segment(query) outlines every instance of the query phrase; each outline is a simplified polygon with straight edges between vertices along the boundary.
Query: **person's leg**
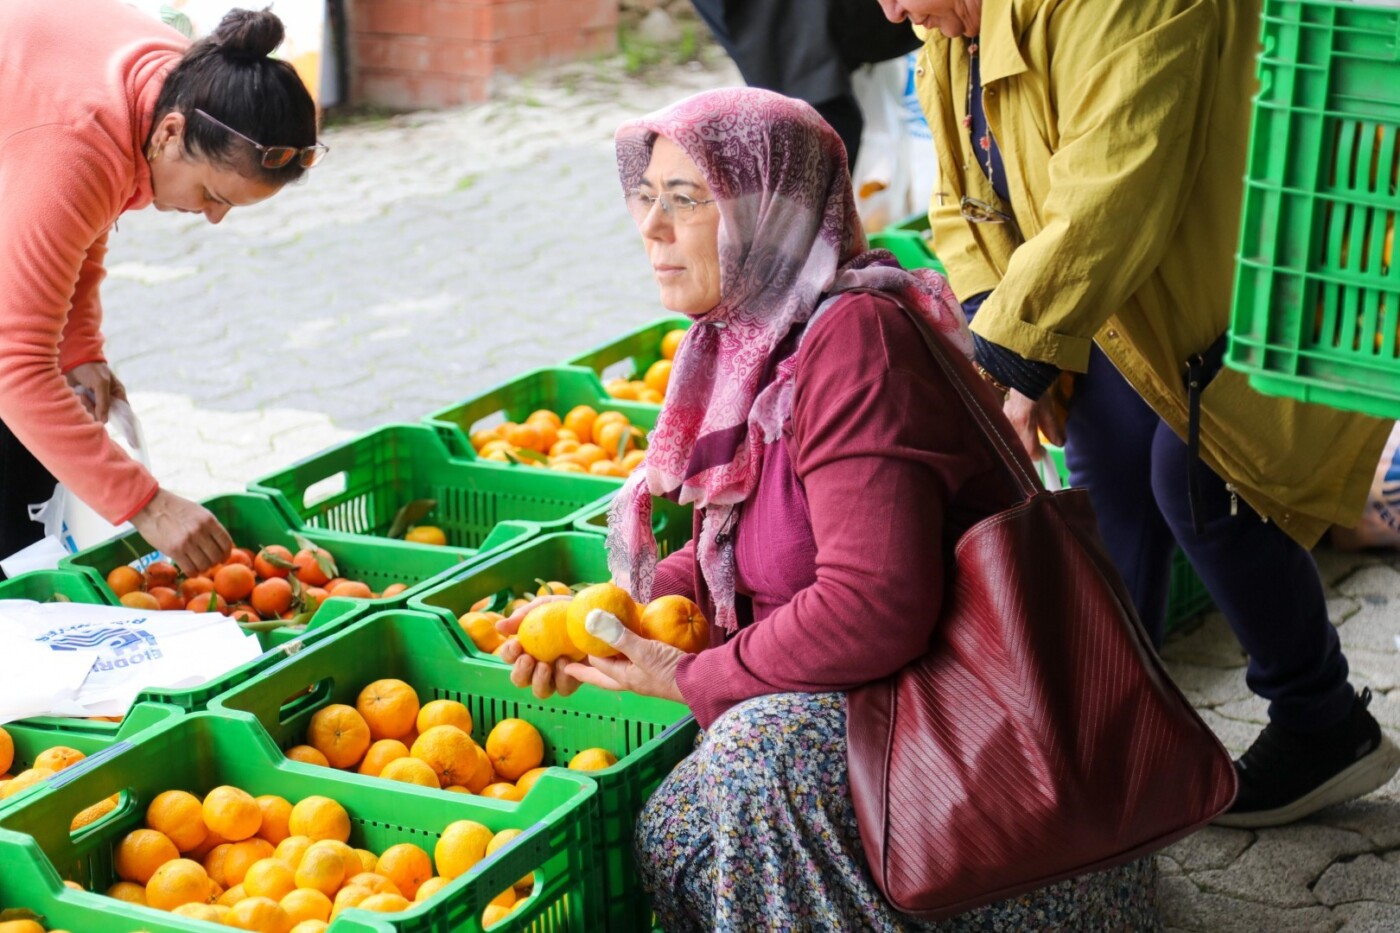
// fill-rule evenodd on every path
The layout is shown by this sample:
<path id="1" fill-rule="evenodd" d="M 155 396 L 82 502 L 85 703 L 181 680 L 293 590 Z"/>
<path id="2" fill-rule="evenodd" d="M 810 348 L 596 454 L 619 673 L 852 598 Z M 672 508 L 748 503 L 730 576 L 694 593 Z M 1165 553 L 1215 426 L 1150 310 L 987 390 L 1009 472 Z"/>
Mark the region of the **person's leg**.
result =
<path id="1" fill-rule="evenodd" d="M 43 527 L 29 518 L 28 505 L 45 502 L 52 497 L 57 481 L 19 441 L 4 424 L 0 421 L 0 558 L 4 558 L 38 541 L 43 535 Z M 0 570 L 0 580 L 5 578 Z"/>
<path id="2" fill-rule="evenodd" d="M 1153 444 L 1152 482 L 1157 504 L 1176 538 L 1249 657 L 1246 679 L 1251 691 L 1269 701 L 1270 724 L 1237 764 L 1242 786 L 1234 809 L 1220 821 L 1228 825 L 1261 826 L 1291 822 L 1323 807 L 1370 792 L 1385 783 L 1400 765 L 1400 754 L 1383 739 L 1378 725 L 1348 682 L 1348 666 L 1327 610 L 1323 586 L 1311 553 L 1232 494 L 1224 481 L 1204 464 L 1199 465 L 1201 484 L 1199 503 L 1205 531 L 1195 533 L 1186 486 L 1191 456 L 1187 445 L 1163 423 Z"/>
<path id="3" fill-rule="evenodd" d="M 1262 520 L 1244 501 L 1236 498 L 1232 515 L 1232 496 L 1224 481 L 1204 464 L 1199 466 L 1204 534 L 1195 534 L 1186 490 L 1190 456 L 1188 446 L 1166 425 L 1161 423 L 1153 447 L 1152 484 L 1157 504 L 1190 562 L 1249 656 L 1247 684 L 1254 693 L 1270 702 L 1270 720 L 1298 731 L 1316 731 L 1344 719 L 1354 697 L 1337 633 L 1329 620 L 1323 587 L 1311 554 L 1273 523 Z"/>
<path id="4" fill-rule="evenodd" d="M 1144 626 L 1155 645 L 1160 646 L 1164 637 L 1174 541 L 1154 501 L 1151 486 L 1151 462 L 1153 438 L 1160 419 L 1132 388 L 1103 353 L 1094 346 L 1087 373 L 1077 378 L 1069 410 L 1065 453 L 1072 486 L 1085 488 L 1092 502 L 1103 542 L 1125 583 Z"/>
<path id="5" fill-rule="evenodd" d="M 643 887 L 651 897 L 658 925 L 665 930 L 683 933 L 708 929 L 708 919 L 713 913 L 715 882 L 714 845 L 712 831 L 713 820 L 700 804 L 699 783 L 700 751 L 685 759 L 667 778 L 647 802 L 636 824 L 634 842 L 638 872 Z"/>

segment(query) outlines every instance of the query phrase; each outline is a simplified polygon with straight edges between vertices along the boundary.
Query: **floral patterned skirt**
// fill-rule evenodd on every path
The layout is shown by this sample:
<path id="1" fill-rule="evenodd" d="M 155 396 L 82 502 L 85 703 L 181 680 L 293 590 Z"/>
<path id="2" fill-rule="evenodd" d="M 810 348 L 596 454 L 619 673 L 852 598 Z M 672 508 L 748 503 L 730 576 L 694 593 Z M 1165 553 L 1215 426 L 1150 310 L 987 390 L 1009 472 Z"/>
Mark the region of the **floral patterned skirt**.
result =
<path id="1" fill-rule="evenodd" d="M 669 933 L 692 931 L 939 931 L 943 933 L 1054 931 L 1158 931 L 1161 926 L 1155 907 L 1155 872 L 1151 858 L 1073 879 L 937 923 L 912 919 L 891 907 L 874 884 L 867 867 L 848 786 L 845 693 L 771 695 L 746 702 L 725 713 L 704 735 L 699 746 L 656 791 L 638 821 L 636 840 L 639 867 L 662 929 Z"/>

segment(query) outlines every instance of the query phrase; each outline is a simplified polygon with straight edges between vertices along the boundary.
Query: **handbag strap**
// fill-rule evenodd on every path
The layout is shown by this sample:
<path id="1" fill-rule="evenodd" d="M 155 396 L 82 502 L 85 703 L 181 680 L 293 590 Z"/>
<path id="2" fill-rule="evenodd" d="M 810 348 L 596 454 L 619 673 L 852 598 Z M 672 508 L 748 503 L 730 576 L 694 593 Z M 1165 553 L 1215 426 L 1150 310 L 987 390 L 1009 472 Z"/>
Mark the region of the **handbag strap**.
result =
<path id="1" fill-rule="evenodd" d="M 968 409 L 1027 501 L 1045 490 L 1019 453 L 1021 443 L 1005 431 L 1005 418 L 996 418 L 973 392 L 966 373 L 953 363 L 949 350 L 941 338 L 936 335 L 922 316 L 899 302 L 922 336 L 934 359 L 965 403 Z"/>

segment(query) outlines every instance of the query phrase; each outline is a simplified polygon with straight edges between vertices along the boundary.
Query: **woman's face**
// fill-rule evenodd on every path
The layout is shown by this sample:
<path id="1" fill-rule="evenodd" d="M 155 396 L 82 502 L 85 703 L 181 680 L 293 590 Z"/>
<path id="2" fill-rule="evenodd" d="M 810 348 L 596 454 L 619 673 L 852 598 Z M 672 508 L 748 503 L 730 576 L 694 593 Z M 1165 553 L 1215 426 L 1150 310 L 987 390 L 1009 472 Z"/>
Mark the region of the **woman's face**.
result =
<path id="1" fill-rule="evenodd" d="M 717 306 L 720 300 L 719 212 L 715 203 L 701 203 L 692 210 L 674 209 L 668 214 L 660 199 L 647 208 L 634 197 L 632 201 L 639 228 L 660 289 L 661 303 L 666 309 L 697 318 Z M 644 199 L 672 195 L 700 202 L 710 201 L 713 196 L 699 169 L 680 147 L 666 137 L 657 137 L 647 169 L 637 189 Z"/>
<path id="2" fill-rule="evenodd" d="M 151 144 L 155 159 L 148 158 L 152 180 L 153 204 L 158 210 L 203 214 L 211 224 L 218 224 L 232 207 L 252 205 L 267 199 L 281 188 L 250 178 L 229 167 L 191 156 L 183 146 L 182 137 L 184 119 L 179 113 L 166 115 L 151 136 Z"/>
<path id="3" fill-rule="evenodd" d="M 906 20 L 928 29 L 937 29 L 949 38 L 977 36 L 980 30 L 982 0 L 878 0 L 888 20 L 895 23 Z"/>

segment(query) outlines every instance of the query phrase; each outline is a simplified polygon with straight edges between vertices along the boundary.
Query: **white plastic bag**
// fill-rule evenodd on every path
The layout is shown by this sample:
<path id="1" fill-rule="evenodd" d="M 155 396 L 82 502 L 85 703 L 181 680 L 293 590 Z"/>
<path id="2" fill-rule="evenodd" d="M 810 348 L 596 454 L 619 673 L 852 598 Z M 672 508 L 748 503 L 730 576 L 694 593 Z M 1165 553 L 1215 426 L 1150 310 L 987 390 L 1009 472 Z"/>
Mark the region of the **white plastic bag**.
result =
<path id="1" fill-rule="evenodd" d="M 859 68 L 852 75 L 852 87 L 864 120 L 860 151 L 851 173 L 859 212 L 866 230 L 874 233 L 911 215 L 926 211 L 935 184 L 936 168 L 931 133 L 914 92 L 914 80 L 917 52 L 903 57 Z"/>
<path id="2" fill-rule="evenodd" d="M 92 546 L 130 529 L 130 523 L 115 527 L 60 483 L 49 501 L 29 505 L 30 518 L 44 526 L 45 538 L 0 561 L 0 569 L 10 578 L 31 570 L 54 569 L 64 556 Z M 108 428 L 117 442 L 134 458 L 149 468 L 149 459 L 141 426 L 128 402 L 122 399 L 113 399 L 109 409 Z"/>
<path id="3" fill-rule="evenodd" d="M 59 602 L 39 603 L 27 600 L 0 600 L 0 644 L 5 646 L 0 658 L 0 723 L 36 715 L 80 717 L 123 715 L 141 690 L 148 688 L 183 688 L 201 684 L 259 656 L 261 651 L 257 638 L 244 634 L 235 621 L 217 612 L 147 611 L 116 607 Z"/>

